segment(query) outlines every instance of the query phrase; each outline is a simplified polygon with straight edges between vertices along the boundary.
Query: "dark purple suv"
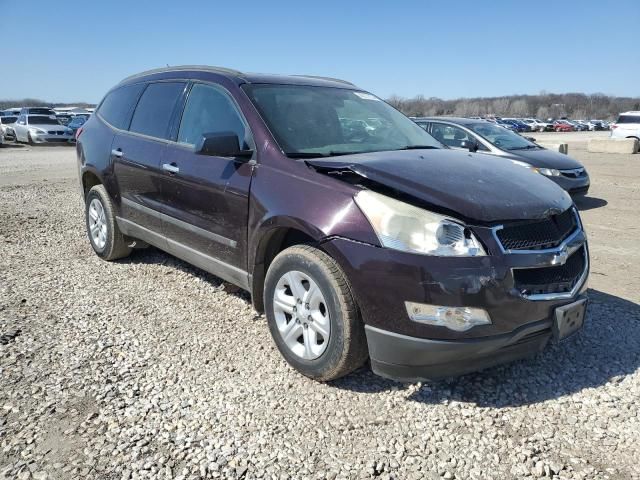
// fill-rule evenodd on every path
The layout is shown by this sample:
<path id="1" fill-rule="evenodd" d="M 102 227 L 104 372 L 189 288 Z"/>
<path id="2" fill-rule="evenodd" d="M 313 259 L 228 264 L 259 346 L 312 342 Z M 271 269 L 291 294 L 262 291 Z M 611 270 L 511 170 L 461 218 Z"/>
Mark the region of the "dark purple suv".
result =
<path id="1" fill-rule="evenodd" d="M 255 308 L 266 313 L 273 340 L 286 360 L 301 373 L 319 380 L 331 380 L 349 373 L 370 359 L 374 373 L 405 381 L 456 375 L 537 353 L 552 339 L 561 340 L 581 328 L 585 313 L 589 254 L 580 218 L 567 193 L 540 175 L 490 156 L 475 162 L 476 154 L 446 149 L 415 123 L 373 95 L 345 81 L 318 77 L 258 75 L 211 67 L 182 67 L 151 71 L 125 79 L 108 93 L 94 114 L 77 134 L 79 173 L 86 205 L 86 226 L 93 250 L 105 260 L 114 260 L 150 244 L 250 291 Z"/>

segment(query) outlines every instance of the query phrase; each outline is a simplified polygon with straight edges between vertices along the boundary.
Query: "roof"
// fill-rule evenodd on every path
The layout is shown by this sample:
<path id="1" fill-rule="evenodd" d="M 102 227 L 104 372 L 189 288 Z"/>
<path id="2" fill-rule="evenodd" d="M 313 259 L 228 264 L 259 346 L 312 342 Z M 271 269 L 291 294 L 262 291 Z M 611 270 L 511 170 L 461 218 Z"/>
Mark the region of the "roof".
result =
<path id="1" fill-rule="evenodd" d="M 283 84 L 298 85 L 321 86 L 338 88 L 357 89 L 355 85 L 347 81 L 334 78 L 308 75 L 283 75 L 248 73 L 222 67 L 195 65 L 180 66 L 160 68 L 146 71 L 128 77 L 121 81 L 120 85 L 135 83 L 144 80 L 150 80 L 180 78 L 190 78 L 195 76 L 202 78 L 210 75 L 212 79 L 221 76 L 233 81 L 239 85 L 247 83 L 258 84 Z"/>

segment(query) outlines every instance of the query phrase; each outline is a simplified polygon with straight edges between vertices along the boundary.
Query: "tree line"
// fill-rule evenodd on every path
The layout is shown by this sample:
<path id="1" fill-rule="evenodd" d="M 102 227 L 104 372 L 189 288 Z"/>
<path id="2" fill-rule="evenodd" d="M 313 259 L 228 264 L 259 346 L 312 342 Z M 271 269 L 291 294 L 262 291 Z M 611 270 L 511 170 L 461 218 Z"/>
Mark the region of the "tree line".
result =
<path id="1" fill-rule="evenodd" d="M 620 112 L 631 110 L 640 110 L 640 97 L 617 97 L 599 93 L 591 94 L 575 93 L 555 94 L 544 91 L 537 95 L 516 95 L 497 97 L 462 98 L 450 100 L 445 100 L 434 97 L 425 97 L 421 95 L 411 98 L 405 98 L 395 95 L 390 97 L 387 102 L 408 116 L 440 116 L 444 115 L 469 117 L 474 116 L 492 116 L 526 118 L 531 117 L 542 119 L 566 117 L 576 119 L 592 119 L 615 120 Z"/>
<path id="2" fill-rule="evenodd" d="M 0 100 L 0 110 L 4 110 L 9 108 L 18 107 L 64 107 L 70 105 L 76 106 L 82 108 L 88 108 L 95 107 L 95 104 L 91 104 L 86 102 L 76 102 L 60 103 L 48 102 L 37 99 L 29 98 L 13 100 Z"/>

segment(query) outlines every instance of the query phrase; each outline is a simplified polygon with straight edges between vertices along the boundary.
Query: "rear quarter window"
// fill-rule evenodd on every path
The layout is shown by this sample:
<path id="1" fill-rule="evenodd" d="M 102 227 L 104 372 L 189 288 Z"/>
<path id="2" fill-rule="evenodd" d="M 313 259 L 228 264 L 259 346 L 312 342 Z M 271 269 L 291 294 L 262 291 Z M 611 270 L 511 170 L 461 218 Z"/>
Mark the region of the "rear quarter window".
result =
<path id="1" fill-rule="evenodd" d="M 99 115 L 106 121 L 113 126 L 120 129 L 126 129 L 128 128 L 132 113 L 138 98 L 145 85 L 143 84 L 133 84 L 135 85 L 124 86 L 112 91 L 105 97 L 98 110 Z"/>
<path id="2" fill-rule="evenodd" d="M 621 115 L 618 119 L 616 123 L 640 123 L 640 115 Z"/>
<path id="3" fill-rule="evenodd" d="M 136 107 L 130 126 L 130 131 L 158 138 L 168 138 L 169 124 L 177 104 L 185 88 L 186 84 L 182 82 L 164 82 L 149 84 L 142 95 Z"/>

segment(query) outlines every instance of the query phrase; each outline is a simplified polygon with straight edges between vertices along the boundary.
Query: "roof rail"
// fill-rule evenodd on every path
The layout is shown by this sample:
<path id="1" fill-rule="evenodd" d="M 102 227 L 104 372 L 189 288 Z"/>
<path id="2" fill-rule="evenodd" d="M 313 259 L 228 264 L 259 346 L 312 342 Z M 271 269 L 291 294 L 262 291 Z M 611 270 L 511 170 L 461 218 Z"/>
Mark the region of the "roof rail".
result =
<path id="1" fill-rule="evenodd" d="M 356 85 L 348 81 L 336 78 L 323 76 L 307 75 L 292 75 L 296 77 L 301 77 L 317 79 L 332 81 L 349 85 L 355 87 Z"/>
<path id="2" fill-rule="evenodd" d="M 244 74 L 237 70 L 221 67 L 201 65 L 178 65 L 180 66 L 158 68 L 145 71 L 126 77 L 119 83 L 122 83 L 137 78 L 146 76 L 157 73 L 177 71 L 192 70 L 198 70 L 237 76 Z"/>

